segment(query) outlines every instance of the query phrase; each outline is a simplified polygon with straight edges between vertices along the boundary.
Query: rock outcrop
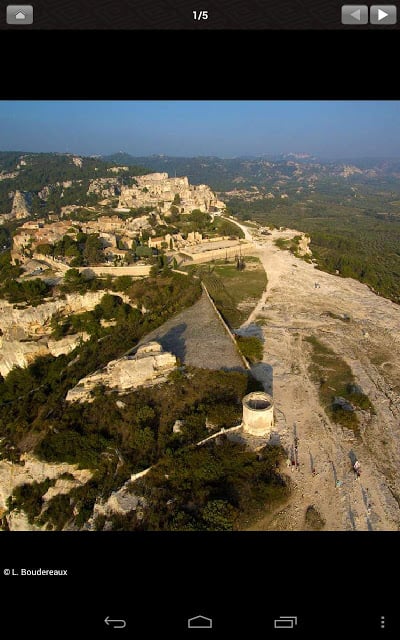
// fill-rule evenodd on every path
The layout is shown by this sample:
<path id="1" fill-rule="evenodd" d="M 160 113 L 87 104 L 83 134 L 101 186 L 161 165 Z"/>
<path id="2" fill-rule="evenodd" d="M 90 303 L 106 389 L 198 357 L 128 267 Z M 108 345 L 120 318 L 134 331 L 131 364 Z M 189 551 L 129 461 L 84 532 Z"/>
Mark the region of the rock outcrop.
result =
<path id="1" fill-rule="evenodd" d="M 49 350 L 46 344 L 40 341 L 24 342 L 20 342 L 17 340 L 5 340 L 0 337 L 0 373 L 4 378 L 14 367 L 26 367 L 34 361 L 37 357 L 49 355 Z"/>
<path id="2" fill-rule="evenodd" d="M 312 255 L 312 253 L 309 247 L 309 246 L 311 239 L 307 234 L 302 234 L 301 239 L 299 240 L 297 252 L 299 256 L 299 257 L 310 256 Z"/>
<path id="3" fill-rule="evenodd" d="M 83 332 L 79 332 L 79 333 L 72 335 L 67 336 L 59 340 L 47 340 L 47 346 L 49 351 L 51 355 L 57 357 L 63 354 L 67 354 L 71 352 L 82 342 L 87 341 L 90 337 L 89 333 Z"/>
<path id="4" fill-rule="evenodd" d="M 110 517 L 114 514 L 125 515 L 133 511 L 137 511 L 137 517 L 140 519 L 143 509 L 146 505 L 145 497 L 134 495 L 125 485 L 117 491 L 113 492 L 106 502 L 102 502 L 96 503 L 94 507 L 93 518 L 100 516 Z"/>
<path id="5" fill-rule="evenodd" d="M 88 195 L 93 193 L 100 195 L 104 198 L 109 198 L 116 197 L 120 195 L 120 186 L 118 178 L 100 178 L 90 181 L 88 191 Z"/>
<path id="6" fill-rule="evenodd" d="M 53 299 L 49 300 L 44 303 L 34 307 L 30 306 L 23 308 L 15 308 L 17 306 L 0 299 L 0 327 L 3 333 L 4 339 L 15 339 L 19 340 L 48 335 L 51 331 L 50 323 L 53 316 L 57 314 L 65 316 L 92 310 L 100 301 L 106 291 L 98 291 L 94 292 L 89 292 L 82 295 L 78 293 L 68 294 L 63 298 Z"/>
<path id="7" fill-rule="evenodd" d="M 176 357 L 168 352 L 164 352 L 160 344 L 156 342 L 150 342 L 138 348 L 135 354 L 126 356 L 117 360 L 110 361 L 106 367 L 80 380 L 78 384 L 67 393 L 66 400 L 70 402 L 90 402 L 94 400 L 91 393 L 95 388 L 103 385 L 121 392 L 126 392 L 141 386 L 156 384 L 164 380 L 166 375 L 173 370 L 176 365 Z"/>
<path id="8" fill-rule="evenodd" d="M 89 335 L 83 332 L 69 336 L 57 341 L 50 338 L 52 332 L 51 323 L 53 316 L 65 316 L 92 310 L 100 301 L 105 292 L 97 291 L 84 294 L 69 294 L 63 299 L 53 299 L 35 307 L 28 306 L 20 310 L 4 300 L 0 300 L 0 374 L 5 376 L 16 366 L 25 367 L 32 363 L 37 357 L 50 354 L 56 356 L 69 353 L 78 346 L 79 342 L 89 339 Z"/>
<path id="9" fill-rule="evenodd" d="M 47 463 L 39 460 L 32 455 L 26 454 L 21 457 L 21 464 L 16 464 L 6 460 L 0 460 L 0 517 L 6 516 L 8 527 L 13 530 L 35 530 L 39 528 L 29 524 L 25 514 L 14 512 L 7 514 L 7 498 L 11 496 L 16 487 L 23 484 L 40 483 L 47 479 L 56 480 L 55 485 L 49 488 L 47 492 L 43 497 L 45 509 L 48 501 L 55 496 L 62 493 L 68 493 L 73 488 L 87 483 L 92 476 L 92 471 L 85 469 L 78 469 L 76 465 L 65 463 Z M 67 479 L 64 475 L 69 474 Z"/>
<path id="10" fill-rule="evenodd" d="M 13 201 L 11 213 L 11 217 L 17 219 L 22 219 L 28 217 L 30 214 L 31 199 L 31 195 L 27 192 L 17 191 L 15 193 Z"/>
<path id="11" fill-rule="evenodd" d="M 167 173 L 155 173 L 136 177 L 137 186 L 129 187 L 122 187 L 118 208 L 137 208 L 143 206 L 153 207 L 163 213 L 168 213 L 173 203 L 181 213 L 189 213 L 195 209 L 205 212 L 225 209 L 225 203 L 218 201 L 217 197 L 207 185 L 190 185 L 187 177 L 181 177 L 169 178 Z"/>

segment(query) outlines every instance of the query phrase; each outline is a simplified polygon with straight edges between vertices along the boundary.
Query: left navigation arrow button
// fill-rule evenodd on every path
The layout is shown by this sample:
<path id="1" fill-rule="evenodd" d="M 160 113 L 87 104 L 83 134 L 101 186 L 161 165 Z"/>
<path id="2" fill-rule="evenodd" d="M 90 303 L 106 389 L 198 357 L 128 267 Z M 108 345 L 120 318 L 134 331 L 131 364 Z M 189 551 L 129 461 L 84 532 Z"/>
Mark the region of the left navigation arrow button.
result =
<path id="1" fill-rule="evenodd" d="M 341 8 L 341 20 L 342 24 L 347 25 L 356 25 L 356 26 L 368 24 L 368 5 L 343 5 Z"/>

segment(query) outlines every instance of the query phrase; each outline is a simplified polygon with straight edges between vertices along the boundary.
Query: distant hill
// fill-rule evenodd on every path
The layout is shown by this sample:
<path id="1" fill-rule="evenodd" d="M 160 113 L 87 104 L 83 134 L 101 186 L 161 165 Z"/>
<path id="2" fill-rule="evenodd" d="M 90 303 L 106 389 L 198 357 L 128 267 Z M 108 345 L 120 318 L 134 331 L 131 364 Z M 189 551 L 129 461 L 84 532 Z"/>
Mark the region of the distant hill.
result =
<path id="1" fill-rule="evenodd" d="M 255 186 L 269 188 L 273 187 L 279 180 L 283 180 L 286 184 L 293 178 L 293 183 L 298 183 L 300 179 L 317 178 L 317 179 L 338 178 L 348 179 L 351 172 L 344 176 L 343 168 L 350 165 L 360 172 L 356 175 L 358 180 L 369 180 L 377 177 L 400 178 L 400 159 L 361 159 L 357 160 L 345 159 L 338 161 L 326 160 L 322 161 L 313 157 L 299 157 L 295 154 L 289 154 L 278 156 L 272 156 L 254 157 L 248 156 L 229 159 L 223 159 L 213 156 L 187 157 L 174 157 L 162 155 L 142 156 L 135 157 L 127 153 L 116 153 L 102 158 L 107 162 L 113 162 L 120 165 L 142 165 L 155 172 L 166 172 L 171 176 L 187 176 L 192 184 L 208 184 L 213 190 L 222 192 L 232 190 L 236 188 L 247 189 Z"/>
<path id="2" fill-rule="evenodd" d="M 110 168 L 117 166 L 116 162 L 97 157 L 84 157 L 72 154 L 19 152 L 11 151 L 0 151 L 0 213 L 7 213 L 11 210 L 12 198 L 9 194 L 16 190 L 25 191 L 35 195 L 45 187 L 59 183 L 70 181 L 80 185 L 81 192 L 86 192 L 90 180 L 103 177 L 113 177 Z M 128 177 L 148 173 L 148 169 L 142 166 L 137 166 L 130 162 L 129 170 L 125 173 Z"/>

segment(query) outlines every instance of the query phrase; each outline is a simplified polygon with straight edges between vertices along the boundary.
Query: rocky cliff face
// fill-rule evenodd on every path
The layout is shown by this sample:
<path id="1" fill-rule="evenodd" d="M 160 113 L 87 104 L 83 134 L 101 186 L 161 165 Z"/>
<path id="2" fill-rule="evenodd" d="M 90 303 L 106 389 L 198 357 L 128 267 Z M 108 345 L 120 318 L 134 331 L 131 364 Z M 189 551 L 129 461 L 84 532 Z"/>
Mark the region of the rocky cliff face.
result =
<path id="1" fill-rule="evenodd" d="M 35 307 L 27 307 L 22 309 L 14 308 L 14 305 L 0 299 L 0 327 L 3 333 L 4 339 L 17 339 L 19 340 L 51 334 L 50 321 L 55 314 L 68 315 L 92 310 L 100 301 L 106 291 L 97 291 L 95 292 L 89 292 L 83 295 L 76 293 L 66 295 L 65 299 L 53 299 Z"/>
<path id="2" fill-rule="evenodd" d="M 92 476 L 91 471 L 78 469 L 76 465 L 72 465 L 65 463 L 57 464 L 43 462 L 31 455 L 21 456 L 21 464 L 15 464 L 5 460 L 0 461 L 0 517 L 5 517 L 8 527 L 12 530 L 38 530 L 39 527 L 29 524 L 27 517 L 23 512 L 7 512 L 7 498 L 12 495 L 15 488 L 20 485 L 36 482 L 40 483 L 47 479 L 56 480 L 55 485 L 49 488 L 43 498 L 43 510 L 45 510 L 50 499 L 57 495 L 70 492 L 72 488 L 87 483 Z M 66 473 L 70 474 L 68 478 L 62 475 Z"/>
<path id="3" fill-rule="evenodd" d="M 120 186 L 118 178 L 100 178 L 91 181 L 89 185 L 88 191 L 88 195 L 92 193 L 98 194 L 105 198 L 110 197 L 116 197 L 120 195 Z"/>
<path id="4" fill-rule="evenodd" d="M 46 343 L 38 342 L 20 342 L 17 340 L 5 340 L 0 337 L 0 374 L 4 377 L 15 367 L 25 367 L 32 363 L 37 357 L 48 355 L 49 353 Z"/>
<path id="5" fill-rule="evenodd" d="M 55 356 L 71 352 L 81 341 L 89 338 L 88 334 L 82 333 L 66 337 L 58 341 L 50 339 L 52 317 L 57 314 L 64 316 L 91 310 L 99 303 L 105 291 L 89 292 L 83 295 L 77 294 L 68 294 L 65 299 L 54 299 L 36 307 L 27 307 L 23 309 L 16 309 L 12 304 L 0 299 L 0 329 L 2 334 L 0 338 L 0 374 L 6 376 L 14 366 L 26 367 L 38 356 L 51 354 Z"/>
<path id="6" fill-rule="evenodd" d="M 12 206 L 11 215 L 13 218 L 20 219 L 26 218 L 30 215 L 31 197 L 28 192 L 22 192 L 17 190 L 15 193 Z"/>
<path id="7" fill-rule="evenodd" d="M 82 341 L 87 341 L 90 337 L 86 332 L 81 332 L 76 334 L 68 336 L 58 341 L 49 339 L 44 337 L 37 341 L 31 341 L 5 340 L 0 336 L 0 375 L 5 376 L 15 367 L 20 367 L 24 368 L 30 365 L 37 357 L 41 356 L 52 355 L 56 357 L 62 354 L 67 354 L 74 350 Z"/>
<path id="8" fill-rule="evenodd" d="M 81 379 L 77 385 L 67 393 L 66 400 L 70 402 L 88 402 L 92 401 L 91 391 L 101 384 L 122 392 L 136 388 L 143 385 L 149 385 L 158 383 L 164 380 L 166 375 L 173 370 L 176 365 L 176 357 L 168 352 L 164 352 L 160 344 L 156 342 L 150 342 L 138 348 L 134 356 L 128 356 L 109 362 L 107 367 Z"/>

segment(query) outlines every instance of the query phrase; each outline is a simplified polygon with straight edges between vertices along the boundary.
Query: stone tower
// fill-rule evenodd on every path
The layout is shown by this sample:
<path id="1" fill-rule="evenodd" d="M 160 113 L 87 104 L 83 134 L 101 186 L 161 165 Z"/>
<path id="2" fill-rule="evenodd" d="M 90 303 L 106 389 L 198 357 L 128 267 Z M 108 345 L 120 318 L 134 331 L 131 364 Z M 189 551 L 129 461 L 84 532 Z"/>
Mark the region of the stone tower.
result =
<path id="1" fill-rule="evenodd" d="M 252 392 L 244 397 L 242 401 L 243 407 L 243 420 L 242 422 L 243 430 L 253 435 L 261 437 L 269 436 L 274 426 L 274 409 L 272 397 L 264 392 Z"/>

